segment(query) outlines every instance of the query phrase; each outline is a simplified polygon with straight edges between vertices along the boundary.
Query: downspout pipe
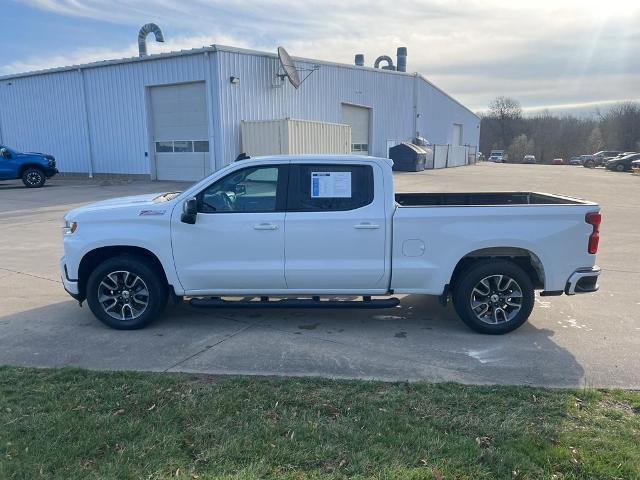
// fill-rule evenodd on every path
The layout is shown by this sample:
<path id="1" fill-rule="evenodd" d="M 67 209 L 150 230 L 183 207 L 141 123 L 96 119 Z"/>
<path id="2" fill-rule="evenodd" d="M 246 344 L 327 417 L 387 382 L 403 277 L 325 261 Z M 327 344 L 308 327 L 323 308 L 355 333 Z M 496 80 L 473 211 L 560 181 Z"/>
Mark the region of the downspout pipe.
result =
<path id="1" fill-rule="evenodd" d="M 153 23 L 149 23 L 142 26 L 139 32 L 138 37 L 139 56 L 142 57 L 147 55 L 146 39 L 149 33 L 153 33 L 157 42 L 164 43 L 164 37 L 162 32 L 160 28 L 157 24 Z"/>

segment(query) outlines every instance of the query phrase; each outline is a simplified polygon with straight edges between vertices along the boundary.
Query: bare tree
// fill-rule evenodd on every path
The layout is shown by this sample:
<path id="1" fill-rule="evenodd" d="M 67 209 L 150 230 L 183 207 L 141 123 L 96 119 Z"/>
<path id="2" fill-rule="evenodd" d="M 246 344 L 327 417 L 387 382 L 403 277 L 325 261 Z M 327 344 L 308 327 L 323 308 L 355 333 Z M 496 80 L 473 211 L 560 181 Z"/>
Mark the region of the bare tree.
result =
<path id="1" fill-rule="evenodd" d="M 518 119 L 522 117 L 522 109 L 520 103 L 515 99 L 503 96 L 499 96 L 490 102 L 489 107 L 489 115 L 501 120 L 510 119 Z"/>
<path id="2" fill-rule="evenodd" d="M 574 155 L 593 153 L 600 150 L 640 151 L 640 103 L 628 102 L 618 104 L 589 117 L 577 117 L 569 115 L 555 116 L 547 112 L 532 116 L 522 117 L 522 110 L 517 101 L 503 97 L 499 97 L 492 101 L 488 113 L 481 117 L 481 133 L 480 144 L 482 152 L 494 149 L 509 149 L 519 135 L 526 135 L 527 143 L 527 154 L 535 154 L 538 163 L 550 163 L 553 158 L 569 158 Z M 523 144 L 521 137 L 515 146 L 520 146 L 517 153 L 511 151 L 511 158 L 516 161 L 521 161 L 515 155 L 520 156 Z"/>
<path id="3" fill-rule="evenodd" d="M 489 117 L 493 118 L 497 122 L 500 135 L 501 146 L 506 149 L 511 143 L 515 135 L 517 129 L 516 125 L 522 117 L 522 109 L 520 103 L 516 100 L 509 97 L 499 96 L 490 102 L 489 107 Z"/>

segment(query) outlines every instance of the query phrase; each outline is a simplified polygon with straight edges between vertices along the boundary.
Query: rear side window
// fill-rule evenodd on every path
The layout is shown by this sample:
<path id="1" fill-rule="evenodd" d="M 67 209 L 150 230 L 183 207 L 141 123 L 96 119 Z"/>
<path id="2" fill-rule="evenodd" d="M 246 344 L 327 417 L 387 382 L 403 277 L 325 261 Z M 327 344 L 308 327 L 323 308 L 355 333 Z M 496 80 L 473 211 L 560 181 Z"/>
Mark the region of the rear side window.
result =
<path id="1" fill-rule="evenodd" d="M 289 192 L 287 210 L 292 211 L 343 211 L 356 209 L 368 205 L 373 201 L 374 189 L 373 171 L 371 165 L 330 165 L 326 164 L 312 165 L 293 165 L 289 182 Z"/>

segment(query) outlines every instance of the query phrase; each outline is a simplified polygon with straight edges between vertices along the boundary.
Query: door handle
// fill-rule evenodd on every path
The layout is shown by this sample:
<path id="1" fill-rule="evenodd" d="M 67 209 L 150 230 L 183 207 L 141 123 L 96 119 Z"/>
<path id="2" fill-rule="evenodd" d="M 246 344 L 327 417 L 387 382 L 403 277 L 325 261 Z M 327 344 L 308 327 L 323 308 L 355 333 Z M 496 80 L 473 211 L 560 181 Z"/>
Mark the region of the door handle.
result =
<path id="1" fill-rule="evenodd" d="M 256 230 L 276 230 L 279 228 L 278 225 L 269 223 L 258 223 L 260 224 L 255 224 L 253 228 Z"/>
<path id="2" fill-rule="evenodd" d="M 354 228 L 359 229 L 379 229 L 380 227 L 380 225 L 367 222 L 364 222 L 354 225 Z"/>

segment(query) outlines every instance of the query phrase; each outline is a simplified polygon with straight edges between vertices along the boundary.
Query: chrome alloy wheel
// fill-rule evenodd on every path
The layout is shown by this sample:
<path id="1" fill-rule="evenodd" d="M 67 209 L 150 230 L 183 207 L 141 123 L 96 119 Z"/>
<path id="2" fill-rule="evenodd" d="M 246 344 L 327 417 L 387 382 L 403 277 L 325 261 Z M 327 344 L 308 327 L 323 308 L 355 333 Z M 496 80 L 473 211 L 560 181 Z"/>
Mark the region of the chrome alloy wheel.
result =
<path id="1" fill-rule="evenodd" d="M 31 185 L 36 185 L 40 184 L 42 180 L 42 176 L 39 172 L 35 171 L 32 171 L 27 174 L 26 179 L 27 183 Z"/>
<path id="2" fill-rule="evenodd" d="M 484 278 L 478 282 L 472 291 L 470 299 L 470 306 L 476 317 L 481 321 L 488 324 L 499 324 L 506 323 L 514 319 L 522 308 L 523 298 L 522 290 L 518 283 L 512 278 L 506 275 L 495 274 Z"/>
<path id="3" fill-rule="evenodd" d="M 115 271 L 106 275 L 100 283 L 98 287 L 98 300 L 105 313 L 117 320 L 125 321 L 137 318 L 145 312 L 149 303 L 149 291 L 144 281 L 138 276 L 128 271 Z"/>

